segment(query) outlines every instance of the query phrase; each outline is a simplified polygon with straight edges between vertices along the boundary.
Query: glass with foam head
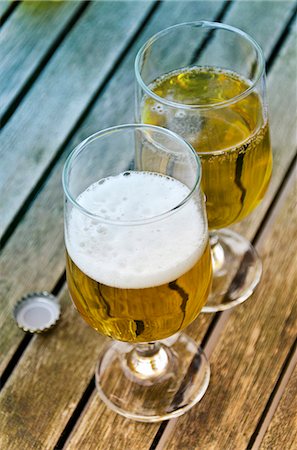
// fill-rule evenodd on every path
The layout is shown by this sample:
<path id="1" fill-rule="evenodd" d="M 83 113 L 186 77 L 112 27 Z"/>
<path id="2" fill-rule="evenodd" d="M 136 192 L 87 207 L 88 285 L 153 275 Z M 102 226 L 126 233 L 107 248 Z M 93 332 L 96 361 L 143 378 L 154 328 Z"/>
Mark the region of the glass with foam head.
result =
<path id="1" fill-rule="evenodd" d="M 259 46 L 250 36 L 238 29 L 223 24 L 203 21 L 176 25 L 160 32 L 151 38 L 140 50 L 135 60 L 136 86 L 136 121 L 165 127 L 179 134 L 191 144 L 199 155 L 202 166 L 202 188 L 205 194 L 214 272 L 212 291 L 203 312 L 212 312 L 225 310 L 243 302 L 252 294 L 260 279 L 262 271 L 261 261 L 249 241 L 237 233 L 226 228 L 247 216 L 261 201 L 267 189 L 272 169 L 272 155 L 270 143 L 265 86 L 265 67 L 263 55 Z M 147 163 L 143 157 L 143 168 Z"/>
<path id="2" fill-rule="evenodd" d="M 206 356 L 193 340 L 181 331 L 197 317 L 209 294 L 212 277 L 212 268 L 204 199 L 200 189 L 201 168 L 199 158 L 191 146 L 175 133 L 155 126 L 131 124 L 106 129 L 91 136 L 76 147 L 67 160 L 63 173 L 63 185 L 65 196 L 65 231 L 67 282 L 73 303 L 86 322 L 101 334 L 112 338 L 101 352 L 96 371 L 96 385 L 101 398 L 109 407 L 128 418 L 150 422 L 163 420 L 181 415 L 201 399 L 207 388 L 210 372 Z M 141 168 L 140 155 L 146 155 L 146 168 Z"/>

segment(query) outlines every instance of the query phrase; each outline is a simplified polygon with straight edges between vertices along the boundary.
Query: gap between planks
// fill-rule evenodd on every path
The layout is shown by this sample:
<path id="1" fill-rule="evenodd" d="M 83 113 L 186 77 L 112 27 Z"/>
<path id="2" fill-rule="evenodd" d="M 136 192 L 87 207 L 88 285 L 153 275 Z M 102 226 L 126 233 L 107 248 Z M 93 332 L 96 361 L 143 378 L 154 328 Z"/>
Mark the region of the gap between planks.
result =
<path id="1" fill-rule="evenodd" d="M 247 448 L 247 450 L 258 450 L 260 447 L 265 434 L 272 420 L 279 403 L 282 397 L 297 363 L 297 341 L 296 339 L 291 349 L 285 362 L 279 378 L 277 382 L 274 390 L 271 395 L 258 425 L 259 425 L 255 431 L 255 436 L 253 435 Z"/>
<path id="2" fill-rule="evenodd" d="M 33 85 L 35 81 L 41 73 L 54 54 L 57 49 L 62 43 L 67 36 L 81 17 L 90 4 L 88 1 L 86 1 L 81 3 L 65 25 L 64 27 L 54 40 L 52 44 L 48 49 L 33 72 L 29 76 L 20 89 L 12 99 L 3 112 L 0 118 L 1 129 L 5 126 L 19 105 L 23 100 Z"/>
<path id="3" fill-rule="evenodd" d="M 288 36 L 296 18 L 297 10 L 297 3 L 296 1 L 295 6 L 295 7 L 291 14 L 291 16 L 287 22 L 282 33 L 280 37 L 276 43 L 269 57 L 266 62 L 266 69 L 267 73 L 270 71 L 273 65 L 276 60 L 278 55 L 281 48 L 284 44 L 286 39 Z"/>
<path id="4" fill-rule="evenodd" d="M 0 26 L 3 26 L 6 21 L 12 13 L 21 2 L 19 1 L 12 1 L 7 5 L 6 9 L 4 4 L 2 7 L 2 14 L 0 18 Z"/>
<path id="5" fill-rule="evenodd" d="M 33 337 L 33 334 L 26 332 L 8 363 L 2 374 L 0 377 L 0 392 L 4 387 L 8 379 L 12 373 L 18 362 L 29 345 Z M 59 296 L 62 292 L 66 282 L 66 273 L 65 270 L 57 281 L 51 292 L 55 296 Z"/>
<path id="6" fill-rule="evenodd" d="M 81 413 L 82 413 L 95 389 L 95 375 L 93 375 L 86 388 L 76 407 L 65 426 L 57 442 L 54 447 L 54 450 L 58 450 L 63 449 L 65 444 L 79 417 Z"/>

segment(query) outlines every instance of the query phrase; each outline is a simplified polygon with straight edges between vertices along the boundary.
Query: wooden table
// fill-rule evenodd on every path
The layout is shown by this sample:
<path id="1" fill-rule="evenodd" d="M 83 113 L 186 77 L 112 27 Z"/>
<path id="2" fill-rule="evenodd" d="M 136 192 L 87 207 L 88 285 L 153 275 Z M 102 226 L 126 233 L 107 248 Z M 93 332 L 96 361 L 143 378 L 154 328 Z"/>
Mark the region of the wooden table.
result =
<path id="1" fill-rule="evenodd" d="M 0 450 L 51 449 L 137 449 L 227 450 L 255 449 L 284 450 L 297 449 L 297 421 L 296 322 L 297 265 L 296 256 L 296 44 L 295 1 L 218 1 L 72 2 L 12 3 L 1 1 L 0 7 L 3 23 L 1 32 L 0 65 L 1 105 L 0 226 L 2 238 L 1 279 L 0 339 L 2 386 L 0 412 Z M 189 333 L 203 345 L 210 359 L 212 374 L 208 391 L 200 403 L 182 417 L 160 424 L 144 424 L 126 420 L 107 409 L 96 393 L 94 385 L 94 364 L 104 339 L 85 324 L 71 305 L 65 283 L 61 173 L 65 158 L 77 143 L 92 133 L 107 126 L 133 121 L 134 91 L 133 61 L 140 45 L 156 32 L 175 23 L 200 19 L 218 20 L 239 27 L 253 35 L 261 44 L 267 60 L 268 90 L 274 157 L 274 172 L 268 193 L 258 210 L 235 228 L 253 241 L 263 260 L 264 272 L 260 285 L 251 299 L 232 311 L 215 315 L 202 315 L 190 326 Z M 12 306 L 25 293 L 47 289 L 60 297 L 62 305 L 62 318 L 56 327 L 42 335 L 24 334 L 12 320 Z"/>

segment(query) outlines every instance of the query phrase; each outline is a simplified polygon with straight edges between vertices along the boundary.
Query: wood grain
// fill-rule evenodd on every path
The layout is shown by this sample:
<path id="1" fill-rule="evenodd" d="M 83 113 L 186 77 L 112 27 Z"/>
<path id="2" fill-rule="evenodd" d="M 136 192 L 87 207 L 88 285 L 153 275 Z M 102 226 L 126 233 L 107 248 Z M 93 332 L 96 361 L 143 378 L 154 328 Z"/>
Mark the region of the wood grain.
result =
<path id="1" fill-rule="evenodd" d="M 22 2 L 11 17 L 6 22 L 1 32 L 0 86 L 1 84 L 0 103 L 0 117 L 2 115 L 22 88 L 24 84 L 34 72 L 39 65 L 44 56 L 53 44 L 71 18 L 80 6 L 80 2 Z"/>
<path id="2" fill-rule="evenodd" d="M 269 450 L 276 449 L 289 450 L 297 448 L 297 370 L 297 366 L 295 369 L 288 384 L 274 416 L 265 435 L 260 447 L 261 450 Z"/>
<path id="3" fill-rule="evenodd" d="M 0 203 L 0 236 L 8 224 L 57 151 L 74 128 L 77 121 L 115 63 L 119 55 L 124 49 L 151 7 L 152 2 L 119 2 L 116 9 L 114 2 L 93 2 L 57 50 L 36 82 L 3 130 L 0 141 L 1 148 L 0 185 L 1 192 L 6 201 Z"/>
<path id="4" fill-rule="evenodd" d="M 169 425 L 166 443 L 164 438 L 164 448 L 172 450 L 182 448 L 193 449 L 246 449 L 271 392 L 277 380 L 283 364 L 296 336 L 297 305 L 295 301 L 297 294 L 297 243 L 294 237 L 296 233 L 296 223 L 291 219 L 296 210 L 295 171 L 282 194 L 273 213 L 262 234 L 257 249 L 261 252 L 265 269 L 261 284 L 251 300 L 233 311 L 222 336 L 211 358 L 212 376 L 209 388 L 202 401 L 186 415 Z"/>
<path id="5" fill-rule="evenodd" d="M 91 397 L 89 402 L 86 406 L 85 411 L 78 423 L 80 424 L 70 439 L 66 443 L 64 448 L 68 450 L 75 450 L 79 448 L 91 450 L 102 450 L 111 449 L 116 450 L 125 449 L 142 450 L 149 449 L 158 428 L 158 424 L 147 424 L 129 420 L 122 417 L 116 414 L 106 407 L 99 397 L 96 390 Z"/>
<path id="6" fill-rule="evenodd" d="M 48 449 L 53 448 L 68 420 L 83 391 L 88 384 L 94 370 L 97 355 L 104 338 L 85 324 L 71 304 L 67 290 L 65 288 L 61 296 L 62 315 L 58 325 L 49 332 L 34 336 L 32 344 L 18 364 L 18 370 L 12 375 L 3 389 L 0 401 L 0 448 L 12 450 L 23 449 Z"/>

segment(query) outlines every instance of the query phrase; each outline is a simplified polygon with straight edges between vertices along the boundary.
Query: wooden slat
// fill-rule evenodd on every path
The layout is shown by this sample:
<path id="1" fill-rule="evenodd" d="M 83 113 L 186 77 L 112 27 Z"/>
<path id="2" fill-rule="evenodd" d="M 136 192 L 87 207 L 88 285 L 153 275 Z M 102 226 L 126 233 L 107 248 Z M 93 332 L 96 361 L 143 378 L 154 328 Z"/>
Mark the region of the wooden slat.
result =
<path id="1" fill-rule="evenodd" d="M 291 178 L 279 201 L 272 217 L 267 225 L 257 248 L 263 259 L 265 269 L 261 285 L 251 301 L 234 310 L 211 359 L 212 375 L 210 386 L 202 402 L 187 415 L 171 423 L 167 431 L 172 434 L 163 447 L 171 450 L 183 448 L 200 449 L 246 449 L 271 392 L 277 380 L 286 356 L 294 341 L 296 332 L 297 308 L 295 300 L 297 293 L 297 243 L 294 239 L 297 225 L 291 219 L 296 207 L 295 172 Z"/>
<path id="2" fill-rule="evenodd" d="M 158 424 L 146 424 L 128 420 L 114 413 L 104 405 L 96 391 L 95 391 L 86 406 L 86 412 L 81 418 L 78 426 L 75 430 L 69 441 L 66 441 L 65 450 L 75 450 L 79 448 L 86 448 L 90 450 L 123 449 L 144 450 L 149 449 L 158 428 Z M 94 415 L 94 410 L 97 413 Z M 100 435 L 100 441 L 98 438 Z"/>
<path id="3" fill-rule="evenodd" d="M 57 434 L 61 433 L 80 397 L 85 389 L 96 359 L 95 348 L 100 345 L 98 336 L 94 333 L 83 338 L 83 360 L 79 351 L 73 356 L 72 333 L 69 334 L 70 351 L 67 350 L 68 331 L 61 331 L 62 335 L 56 335 L 57 328 L 50 333 L 51 344 L 43 350 L 42 369 L 36 368 L 36 353 L 40 356 L 40 345 L 39 336 L 31 342 L 17 367 L 4 387 L 1 410 L 6 410 L 2 418 L 4 442 L 13 442 L 25 433 L 27 428 L 30 430 L 31 443 L 41 441 L 45 431 L 38 426 L 41 416 L 48 429 L 56 431 L 51 438 L 47 432 L 47 449 L 55 444 Z M 1 274 L 3 298 L 1 304 L 3 304 L 0 343 L 2 354 L 2 369 L 4 368 L 23 335 L 13 323 L 10 314 L 13 303 L 23 293 L 30 290 L 46 289 L 50 290 L 64 269 L 61 174 L 64 156 L 55 169 L 51 177 L 41 193 L 36 199 L 30 210 L 3 251 L 2 262 L 3 270 Z M 106 121 L 110 124 L 112 120 L 119 122 L 133 114 L 133 101 L 134 87 L 133 62 L 137 49 L 148 37 L 162 27 L 170 25 L 180 19 L 189 20 L 194 13 L 199 11 L 209 18 L 213 17 L 221 7 L 222 3 L 191 2 L 187 4 L 181 2 L 174 10 L 169 3 L 161 6 L 157 14 L 149 24 L 140 40 L 135 44 L 131 53 L 122 66 L 106 92 L 112 91 L 98 101 L 96 110 L 91 114 L 86 123 L 86 127 L 96 127 Z M 46 395 L 40 402 L 40 391 L 47 392 L 46 377 L 35 392 L 34 386 L 35 380 L 40 384 L 45 364 L 51 370 L 50 366 L 55 364 L 57 355 L 56 348 L 60 348 L 62 353 L 69 356 L 69 360 L 63 359 L 56 375 L 61 383 L 64 378 L 63 372 L 68 370 L 70 364 L 72 368 L 71 374 L 73 381 L 66 383 L 74 386 L 64 394 L 58 395 L 53 402 Z M 102 109 L 111 94 L 115 103 L 119 92 L 128 95 L 129 102 L 125 103 L 126 97 L 118 104 L 122 107 L 106 107 L 106 115 L 102 116 Z M 140 424 L 131 423 L 131 426 L 141 440 L 144 432 L 152 439 L 156 429 Z M 19 405 L 23 404 L 25 397 L 31 405 L 38 405 L 38 411 L 33 407 L 27 421 L 23 415 L 21 422 Z M 18 379 L 23 380 L 24 373 L 34 372 L 33 384 L 26 384 L 22 381 L 22 393 L 14 395 L 14 388 L 18 386 Z M 78 319 L 73 325 L 77 337 L 85 333 L 85 328 Z M 68 317 L 72 308 L 70 304 L 64 309 L 63 317 Z M 15 399 L 13 412 L 9 410 L 11 398 Z M 8 427 L 7 415 L 11 424 L 18 424 L 18 427 Z M 68 150 L 74 145 L 75 138 L 69 145 Z M 13 281 L 12 270 L 17 270 Z M 82 376 L 81 370 L 85 370 L 87 376 Z M 61 338 L 66 346 L 62 348 Z M 17 263 L 15 255 L 19 255 Z M 24 438 L 27 446 L 29 441 Z M 59 329 L 64 326 L 61 322 Z M 84 342 L 89 342 L 84 347 Z M 18 283 L 14 283 L 17 277 Z M 51 379 L 55 385 L 55 379 Z"/>
<path id="4" fill-rule="evenodd" d="M 295 369 L 288 384 L 274 416 L 265 435 L 260 447 L 261 450 L 268 450 L 277 449 L 288 450 L 297 448 L 297 370 L 297 366 Z"/>
<path id="5" fill-rule="evenodd" d="M 113 66 L 120 53 L 125 47 L 152 6 L 152 2 L 138 2 L 92 2 L 82 17 L 55 53 L 38 79 L 3 130 L 0 142 L 1 147 L 0 188 L 5 202 L 0 202 L 0 236 L 42 173 L 73 128 L 84 110 Z"/>
<path id="6" fill-rule="evenodd" d="M 80 2 L 22 2 L 11 17 L 5 24 L 1 32 L 0 87 L 1 85 L 0 98 L 0 117 L 4 113 L 13 100 L 39 65 L 43 57 L 48 51 L 74 14 L 80 6 Z"/>
<path id="7" fill-rule="evenodd" d="M 17 380 L 13 377 L 8 381 L 0 401 L 0 449 L 16 450 L 47 449 L 53 448 L 59 437 L 73 408 L 78 402 L 82 393 L 80 389 L 82 385 L 87 385 L 93 373 L 97 350 L 101 346 L 104 339 L 84 323 L 70 303 L 68 292 L 65 289 L 61 297 L 62 315 L 60 322 L 51 332 L 34 336 L 30 349 L 19 362 Z M 62 403 L 63 409 L 59 408 Z"/>

